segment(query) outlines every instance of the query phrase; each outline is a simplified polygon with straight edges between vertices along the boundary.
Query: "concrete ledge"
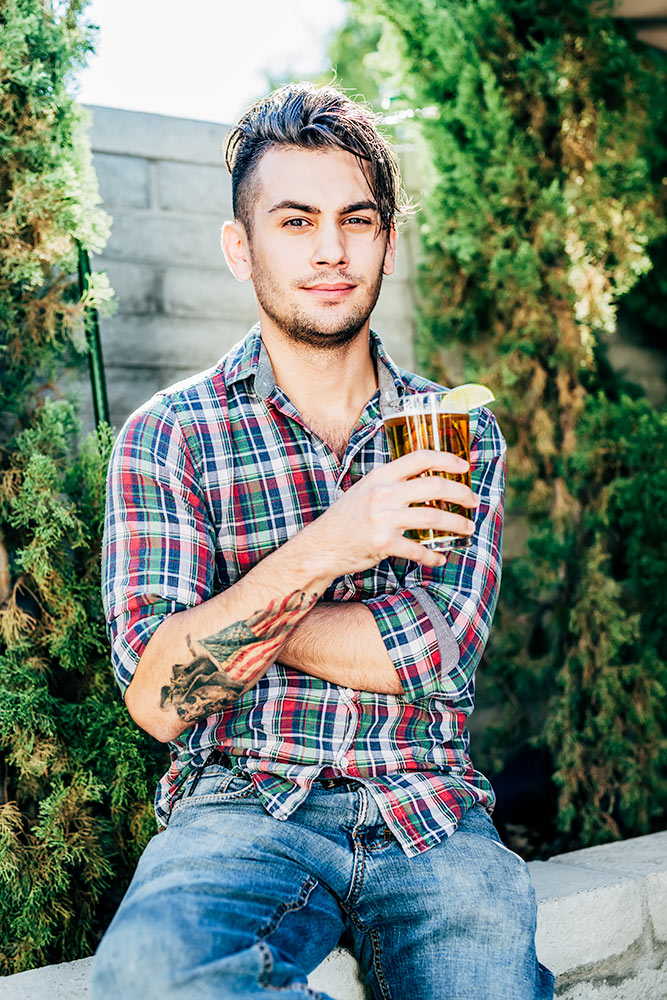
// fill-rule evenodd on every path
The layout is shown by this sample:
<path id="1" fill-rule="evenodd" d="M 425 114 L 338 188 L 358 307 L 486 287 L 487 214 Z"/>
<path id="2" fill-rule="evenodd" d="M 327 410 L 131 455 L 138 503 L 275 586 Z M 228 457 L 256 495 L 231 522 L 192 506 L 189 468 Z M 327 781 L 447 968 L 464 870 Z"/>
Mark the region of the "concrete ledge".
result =
<path id="1" fill-rule="evenodd" d="M 539 959 L 557 975 L 556 995 L 563 1000 L 665 1000 L 667 996 L 667 831 L 643 837 L 561 855 L 546 862 L 530 862 L 529 867 L 539 903 L 537 946 Z M 7 1000 L 86 1000 L 92 957 L 81 960 L 29 971 L 0 979 L 0 999 Z M 337 1000 L 366 1000 L 354 960 L 350 953 L 337 948 L 309 977 L 309 986 Z"/>

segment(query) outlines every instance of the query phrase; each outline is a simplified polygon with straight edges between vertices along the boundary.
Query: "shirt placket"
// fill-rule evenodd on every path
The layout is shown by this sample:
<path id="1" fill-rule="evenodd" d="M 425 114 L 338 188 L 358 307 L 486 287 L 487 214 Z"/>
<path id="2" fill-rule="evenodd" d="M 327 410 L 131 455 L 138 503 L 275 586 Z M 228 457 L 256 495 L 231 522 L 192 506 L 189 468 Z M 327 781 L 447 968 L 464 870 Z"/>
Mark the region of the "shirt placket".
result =
<path id="1" fill-rule="evenodd" d="M 333 766 L 339 769 L 344 774 L 358 775 L 358 767 L 354 756 L 353 749 L 359 728 L 359 717 L 360 709 L 358 701 L 358 693 L 349 687 L 339 689 L 340 703 L 345 711 L 344 729 L 338 745 L 334 747 L 333 760 Z"/>
<path id="2" fill-rule="evenodd" d="M 301 432 L 310 444 L 313 463 L 317 462 L 324 475 L 329 505 L 335 503 L 351 485 L 351 469 L 355 460 L 359 455 L 362 474 L 366 473 L 374 463 L 369 460 L 365 463 L 363 452 L 377 431 L 380 421 L 379 416 L 365 411 L 353 433 L 340 465 L 327 444 L 309 429 L 292 403 L 276 388 L 271 395 L 273 404 L 287 417 L 298 424 Z M 358 767 L 354 757 L 353 748 L 359 731 L 360 715 L 359 693 L 348 687 L 339 687 L 339 695 L 331 747 L 332 755 L 330 765 L 344 774 L 359 775 Z M 358 591 L 354 574 L 346 574 L 337 580 L 329 595 L 332 600 L 345 601 L 354 599 Z"/>
<path id="3" fill-rule="evenodd" d="M 321 456 L 330 488 L 330 502 L 335 503 L 351 485 L 351 467 L 356 457 L 363 454 L 363 450 L 378 430 L 378 418 L 373 418 L 366 423 L 362 423 L 353 434 L 340 466 L 326 445 L 318 440 L 315 450 Z M 333 749 L 333 766 L 343 774 L 359 776 L 358 762 L 355 760 L 354 747 L 359 730 L 360 716 L 359 692 L 349 687 L 339 687 L 339 703 L 345 714 L 337 744 Z M 358 589 L 353 574 L 345 574 L 334 593 L 334 599 L 349 600 L 355 597 Z M 362 472 L 366 471 L 362 464 Z"/>

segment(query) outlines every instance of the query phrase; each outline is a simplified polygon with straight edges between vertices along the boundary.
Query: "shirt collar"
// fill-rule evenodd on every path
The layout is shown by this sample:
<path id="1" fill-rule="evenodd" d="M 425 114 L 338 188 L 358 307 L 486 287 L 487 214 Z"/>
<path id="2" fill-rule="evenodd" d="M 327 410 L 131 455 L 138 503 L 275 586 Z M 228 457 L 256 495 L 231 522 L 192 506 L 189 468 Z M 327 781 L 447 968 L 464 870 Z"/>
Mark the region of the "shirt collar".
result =
<path id="1" fill-rule="evenodd" d="M 258 322 L 248 333 L 246 337 L 228 355 L 223 367 L 226 385 L 230 385 L 240 380 L 250 378 L 254 378 L 254 391 L 261 400 L 266 400 L 276 386 L 275 378 L 269 357 L 260 335 L 260 326 Z M 377 364 L 379 392 L 381 403 L 399 398 L 406 392 L 407 386 L 400 370 L 391 359 L 378 335 L 371 329 L 370 334 L 370 350 Z"/>

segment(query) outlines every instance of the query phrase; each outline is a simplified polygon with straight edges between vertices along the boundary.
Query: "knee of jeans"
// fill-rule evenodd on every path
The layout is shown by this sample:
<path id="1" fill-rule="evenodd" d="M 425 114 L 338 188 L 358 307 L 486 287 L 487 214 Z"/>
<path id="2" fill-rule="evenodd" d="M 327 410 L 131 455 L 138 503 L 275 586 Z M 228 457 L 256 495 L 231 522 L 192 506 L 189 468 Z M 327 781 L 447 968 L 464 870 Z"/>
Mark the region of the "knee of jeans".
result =
<path id="1" fill-rule="evenodd" d="M 116 1000 L 135 1000 L 140 997 L 144 1000 L 165 1000 L 169 995 L 164 977 L 166 970 L 153 960 L 149 949 L 142 947 L 138 936 L 134 938 L 112 930 L 106 934 L 98 948 L 93 961 L 90 983 L 90 1000 L 108 1000 L 112 997 Z"/>
<path id="2" fill-rule="evenodd" d="M 104 939 L 96 953 L 93 961 L 89 989 L 90 1000 L 103 1000 L 111 995 L 121 999 L 129 994 L 123 988 L 122 980 L 123 963 L 114 962 L 103 947 Z M 116 976 L 117 966 L 120 976 Z"/>
<path id="3" fill-rule="evenodd" d="M 161 964 L 150 952 L 127 949 L 118 941 L 107 943 L 103 940 L 94 959 L 89 996 L 91 1000 L 190 1000 L 202 992 L 207 996 L 215 995 L 216 1000 L 238 1000 L 239 996 L 256 995 L 258 989 L 276 991 L 285 990 L 297 983 L 299 989 L 311 995 L 306 986 L 306 980 L 301 970 L 261 941 L 235 952 L 222 953 L 198 965 L 196 962 L 179 968 L 170 966 L 168 962 Z M 120 954 L 117 945 L 123 949 Z"/>

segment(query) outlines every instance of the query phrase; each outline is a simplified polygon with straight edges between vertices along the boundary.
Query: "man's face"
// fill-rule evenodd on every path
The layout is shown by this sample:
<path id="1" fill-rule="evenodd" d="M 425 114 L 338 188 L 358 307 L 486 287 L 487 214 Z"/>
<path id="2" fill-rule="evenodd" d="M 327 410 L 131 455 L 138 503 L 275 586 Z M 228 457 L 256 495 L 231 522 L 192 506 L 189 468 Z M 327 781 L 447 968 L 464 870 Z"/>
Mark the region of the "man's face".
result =
<path id="1" fill-rule="evenodd" d="M 249 247 L 251 275 L 261 314 L 293 341 L 321 348 L 338 347 L 354 339 L 366 325 L 379 295 L 383 274 L 392 273 L 395 250 L 395 232 L 380 231 L 377 206 L 359 164 L 352 154 L 339 150 L 315 151 L 289 147 L 270 149 L 261 159 L 252 185 L 256 196 Z"/>

